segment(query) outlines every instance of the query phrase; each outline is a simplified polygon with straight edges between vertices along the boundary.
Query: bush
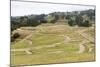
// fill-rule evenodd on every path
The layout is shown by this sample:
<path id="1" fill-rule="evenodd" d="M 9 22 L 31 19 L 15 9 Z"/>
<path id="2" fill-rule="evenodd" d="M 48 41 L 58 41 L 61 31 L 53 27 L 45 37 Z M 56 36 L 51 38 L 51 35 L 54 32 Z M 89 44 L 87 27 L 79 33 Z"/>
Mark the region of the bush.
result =
<path id="1" fill-rule="evenodd" d="M 41 23 L 47 23 L 47 21 L 43 19 L 44 20 L 40 20 Z"/>
<path id="2" fill-rule="evenodd" d="M 72 26 L 74 25 L 74 21 L 70 19 L 68 22 L 69 25 Z"/>
<path id="3" fill-rule="evenodd" d="M 89 21 L 90 20 L 85 20 L 82 25 L 83 26 L 88 27 L 92 25 Z"/>
<path id="4" fill-rule="evenodd" d="M 16 38 L 20 37 L 20 34 L 18 33 L 14 33 L 11 37 L 11 42 L 15 41 Z"/>
<path id="5" fill-rule="evenodd" d="M 77 25 L 80 26 L 82 26 L 83 18 L 82 16 L 76 16 L 76 20 L 75 20 Z"/>
<path id="6" fill-rule="evenodd" d="M 14 35 L 13 33 L 13 38 L 17 38 L 21 35 L 19 33 L 15 33 Z"/>

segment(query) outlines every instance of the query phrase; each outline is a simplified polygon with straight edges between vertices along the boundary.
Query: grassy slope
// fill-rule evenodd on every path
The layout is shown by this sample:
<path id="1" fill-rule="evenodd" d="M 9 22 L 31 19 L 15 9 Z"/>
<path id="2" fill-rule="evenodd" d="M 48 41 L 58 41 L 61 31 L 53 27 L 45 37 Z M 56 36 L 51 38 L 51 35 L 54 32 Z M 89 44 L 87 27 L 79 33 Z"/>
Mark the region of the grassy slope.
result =
<path id="1" fill-rule="evenodd" d="M 41 27 L 43 26 L 38 27 L 39 31 L 35 33 L 35 31 L 32 37 L 32 45 L 28 45 L 30 44 L 26 41 L 28 40 L 24 40 L 21 42 L 15 43 L 12 45 L 11 46 L 12 49 L 26 48 L 31 47 L 32 49 L 33 54 L 29 55 L 25 54 L 25 52 L 12 52 L 12 54 L 18 54 L 16 55 L 10 55 L 12 56 L 11 59 L 11 64 L 17 65 L 18 64 L 39 64 L 54 63 L 70 62 L 83 61 L 90 61 L 94 60 L 94 51 L 93 51 L 90 53 L 87 51 L 84 52 L 79 54 L 75 53 L 79 50 L 79 43 L 80 43 L 84 40 L 86 40 L 83 37 L 76 33 L 77 30 L 78 32 L 78 28 L 72 28 L 68 26 L 59 26 L 55 25 L 57 26 L 45 26 Z M 78 41 L 71 41 L 71 40 L 67 43 L 64 42 L 64 37 L 58 35 L 65 35 L 69 37 L 73 40 L 80 40 Z M 60 43 L 55 46 L 53 47 L 44 47 L 42 46 L 52 45 L 56 43 Z M 38 49 L 33 49 L 36 47 L 43 47 Z M 86 45 L 90 45 L 92 44 L 88 44 Z M 84 29 L 86 28 L 81 28 Z M 24 60 L 19 60 L 22 59 Z"/>

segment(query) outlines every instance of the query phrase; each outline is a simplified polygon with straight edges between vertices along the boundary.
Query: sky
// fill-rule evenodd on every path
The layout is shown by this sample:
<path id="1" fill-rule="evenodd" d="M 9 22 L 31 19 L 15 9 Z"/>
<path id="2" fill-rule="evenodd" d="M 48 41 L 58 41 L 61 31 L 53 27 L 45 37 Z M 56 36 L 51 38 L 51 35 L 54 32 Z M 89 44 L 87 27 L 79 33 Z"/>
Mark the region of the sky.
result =
<path id="1" fill-rule="evenodd" d="M 64 12 L 77 11 L 86 10 L 91 9 L 95 9 L 95 7 L 91 6 L 84 6 L 80 5 L 82 6 L 78 5 L 69 5 L 61 4 L 57 4 L 43 3 L 29 2 L 25 2 L 11 1 L 11 16 L 21 16 L 35 14 L 48 14 L 54 12 Z"/>

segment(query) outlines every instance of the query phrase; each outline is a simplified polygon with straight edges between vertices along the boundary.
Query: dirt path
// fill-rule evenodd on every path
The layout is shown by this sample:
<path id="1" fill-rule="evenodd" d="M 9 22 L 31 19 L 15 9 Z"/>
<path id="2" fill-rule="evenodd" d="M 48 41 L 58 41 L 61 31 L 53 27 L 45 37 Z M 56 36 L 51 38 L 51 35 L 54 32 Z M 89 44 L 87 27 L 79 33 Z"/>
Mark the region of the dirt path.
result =
<path id="1" fill-rule="evenodd" d="M 27 40 L 28 44 L 28 45 L 32 46 L 32 44 L 33 44 L 31 40 Z"/>
<path id="2" fill-rule="evenodd" d="M 83 41 L 83 42 L 79 44 L 79 51 L 76 52 L 79 53 L 83 53 L 85 50 L 85 45 L 84 47 L 85 41 Z"/>
<path id="3" fill-rule="evenodd" d="M 11 49 L 11 51 L 16 52 L 26 52 L 28 54 L 32 54 L 31 49 L 29 48 L 24 48 L 22 49 Z"/>
<path id="4" fill-rule="evenodd" d="M 83 41 L 80 45 L 80 49 L 79 49 L 78 53 L 80 53 L 84 52 L 86 48 L 85 48 L 84 44 L 88 42 L 93 42 L 94 44 L 94 38 L 93 38 L 85 33 L 83 32 L 89 29 L 83 29 L 85 30 L 77 31 L 80 35 L 86 39 L 87 39 L 87 41 Z M 89 49 L 88 47 L 88 52 L 90 52 L 94 49 L 90 47 Z"/>
<path id="5" fill-rule="evenodd" d="M 15 52 L 17 51 L 21 52 L 19 51 L 24 51 L 28 54 L 31 54 L 29 52 L 33 49 L 40 49 L 45 48 L 54 47 L 59 44 L 62 44 L 60 43 L 53 43 L 55 44 L 48 45 L 38 46 L 30 48 L 26 48 L 18 49 L 12 49 L 10 50 Z"/>
<path id="6" fill-rule="evenodd" d="M 54 47 L 58 45 L 58 44 L 62 44 L 60 43 L 53 43 L 55 44 L 46 45 L 34 47 L 34 49 L 38 49 L 45 48 Z"/>
<path id="7" fill-rule="evenodd" d="M 62 44 L 60 43 L 53 43 L 55 44 L 46 45 L 38 46 L 30 48 L 16 49 L 11 49 L 11 51 L 23 51 L 27 53 L 28 54 L 32 54 L 31 50 L 34 49 L 40 49 L 45 48 L 54 47 L 58 45 L 58 44 Z M 84 30 L 78 31 L 79 34 L 86 39 L 93 42 L 92 38 L 87 35 L 88 34 L 82 33 L 88 29 L 86 29 Z M 78 53 L 83 53 L 85 50 L 86 49 L 84 45 L 86 42 L 87 41 L 84 41 L 80 43 L 79 46 L 79 51 L 76 52 Z M 31 45 L 33 44 L 31 40 L 28 39 L 31 38 L 33 34 L 33 33 L 29 35 L 22 40 L 19 42 L 21 42 L 25 40 L 26 40 L 30 43 L 28 44 Z M 60 35 L 58 36 L 64 37 L 64 43 L 67 43 L 71 40 L 70 37 L 69 37 L 65 35 Z M 57 51 L 55 52 L 50 52 L 53 53 L 59 53 L 64 51 Z M 92 50 L 92 48 L 90 48 L 89 51 L 90 53 Z"/>
<path id="8" fill-rule="evenodd" d="M 94 42 L 94 38 L 93 38 L 89 35 L 83 32 L 90 29 L 83 29 L 85 30 L 80 30 L 76 32 L 81 35 L 83 37 L 91 42 Z"/>
<path id="9" fill-rule="evenodd" d="M 23 39 L 17 42 L 18 43 L 19 43 L 32 37 L 33 33 L 31 33 L 31 34 L 27 36 Z"/>
<path id="10" fill-rule="evenodd" d="M 83 37 L 91 42 L 94 42 L 94 38 L 93 38 L 85 33 L 81 33 L 81 34 Z"/>
<path id="11" fill-rule="evenodd" d="M 32 54 L 31 49 L 32 48 L 24 48 L 20 49 L 11 49 L 12 52 L 26 52 L 28 54 Z M 32 46 L 30 45 L 32 45 L 32 41 L 28 39 L 30 39 L 32 37 L 33 33 L 31 33 L 31 34 L 25 37 L 25 38 L 18 42 L 18 43 L 23 41 L 26 40 L 30 43 L 28 45 Z"/>
<path id="12" fill-rule="evenodd" d="M 54 47 L 62 43 L 56 43 L 48 45 L 38 46 L 30 48 L 17 49 L 13 49 L 10 51 L 20 51 L 18 52 L 22 51 L 26 52 L 28 54 L 33 54 L 30 52 L 32 49 L 36 49 L 49 48 Z M 76 53 L 83 53 L 85 50 L 85 48 L 83 44 L 85 43 L 83 41 L 79 46 L 79 51 Z M 64 43 L 68 43 L 70 40 L 71 39 L 67 36 L 63 35 L 58 35 L 64 37 Z M 32 46 L 32 41 L 31 40 L 27 40 L 28 38 L 32 37 L 32 34 L 30 34 L 30 35 L 25 38 L 26 39 L 24 39 L 20 41 L 26 40 L 28 41 L 30 46 L 31 44 Z M 57 51 L 55 52 L 50 52 L 53 53 L 60 53 L 64 51 Z"/>
<path id="13" fill-rule="evenodd" d="M 48 52 L 48 54 L 57 54 L 55 53 L 59 54 L 57 53 L 63 53 L 65 51 L 58 50 L 60 51 Z"/>
<path id="14" fill-rule="evenodd" d="M 58 35 L 64 38 L 64 43 L 67 43 L 71 40 L 70 37 L 69 37 L 66 35 Z"/>
<path id="15" fill-rule="evenodd" d="M 79 53 L 83 53 L 85 50 L 86 49 L 84 45 L 86 42 L 87 41 L 82 41 L 79 45 L 79 51 L 76 52 Z M 87 30 L 88 29 L 83 29 L 85 30 L 80 30 L 76 32 L 86 39 L 87 37 L 88 36 L 84 36 L 83 32 Z"/>

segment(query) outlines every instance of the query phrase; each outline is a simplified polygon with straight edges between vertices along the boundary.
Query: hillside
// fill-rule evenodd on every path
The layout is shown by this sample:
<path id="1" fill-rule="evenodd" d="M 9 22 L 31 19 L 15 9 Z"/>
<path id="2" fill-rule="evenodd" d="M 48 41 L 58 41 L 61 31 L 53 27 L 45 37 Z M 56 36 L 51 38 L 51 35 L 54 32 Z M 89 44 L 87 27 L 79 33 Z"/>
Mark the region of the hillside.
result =
<path id="1" fill-rule="evenodd" d="M 94 27 L 77 27 L 79 26 L 71 27 L 70 26 L 63 24 L 53 24 L 45 23 L 47 24 L 43 24 L 36 27 L 21 27 L 15 32 L 19 32 L 21 35 L 22 36 L 18 38 L 17 41 L 12 42 L 11 45 L 11 64 L 14 65 L 22 65 L 39 64 L 60 63 L 70 62 L 87 61 L 91 61 L 95 60 L 94 47 L 95 46 L 94 43 L 96 43 L 92 40 L 94 40 Z M 24 36 L 23 34 L 24 32 Z"/>

